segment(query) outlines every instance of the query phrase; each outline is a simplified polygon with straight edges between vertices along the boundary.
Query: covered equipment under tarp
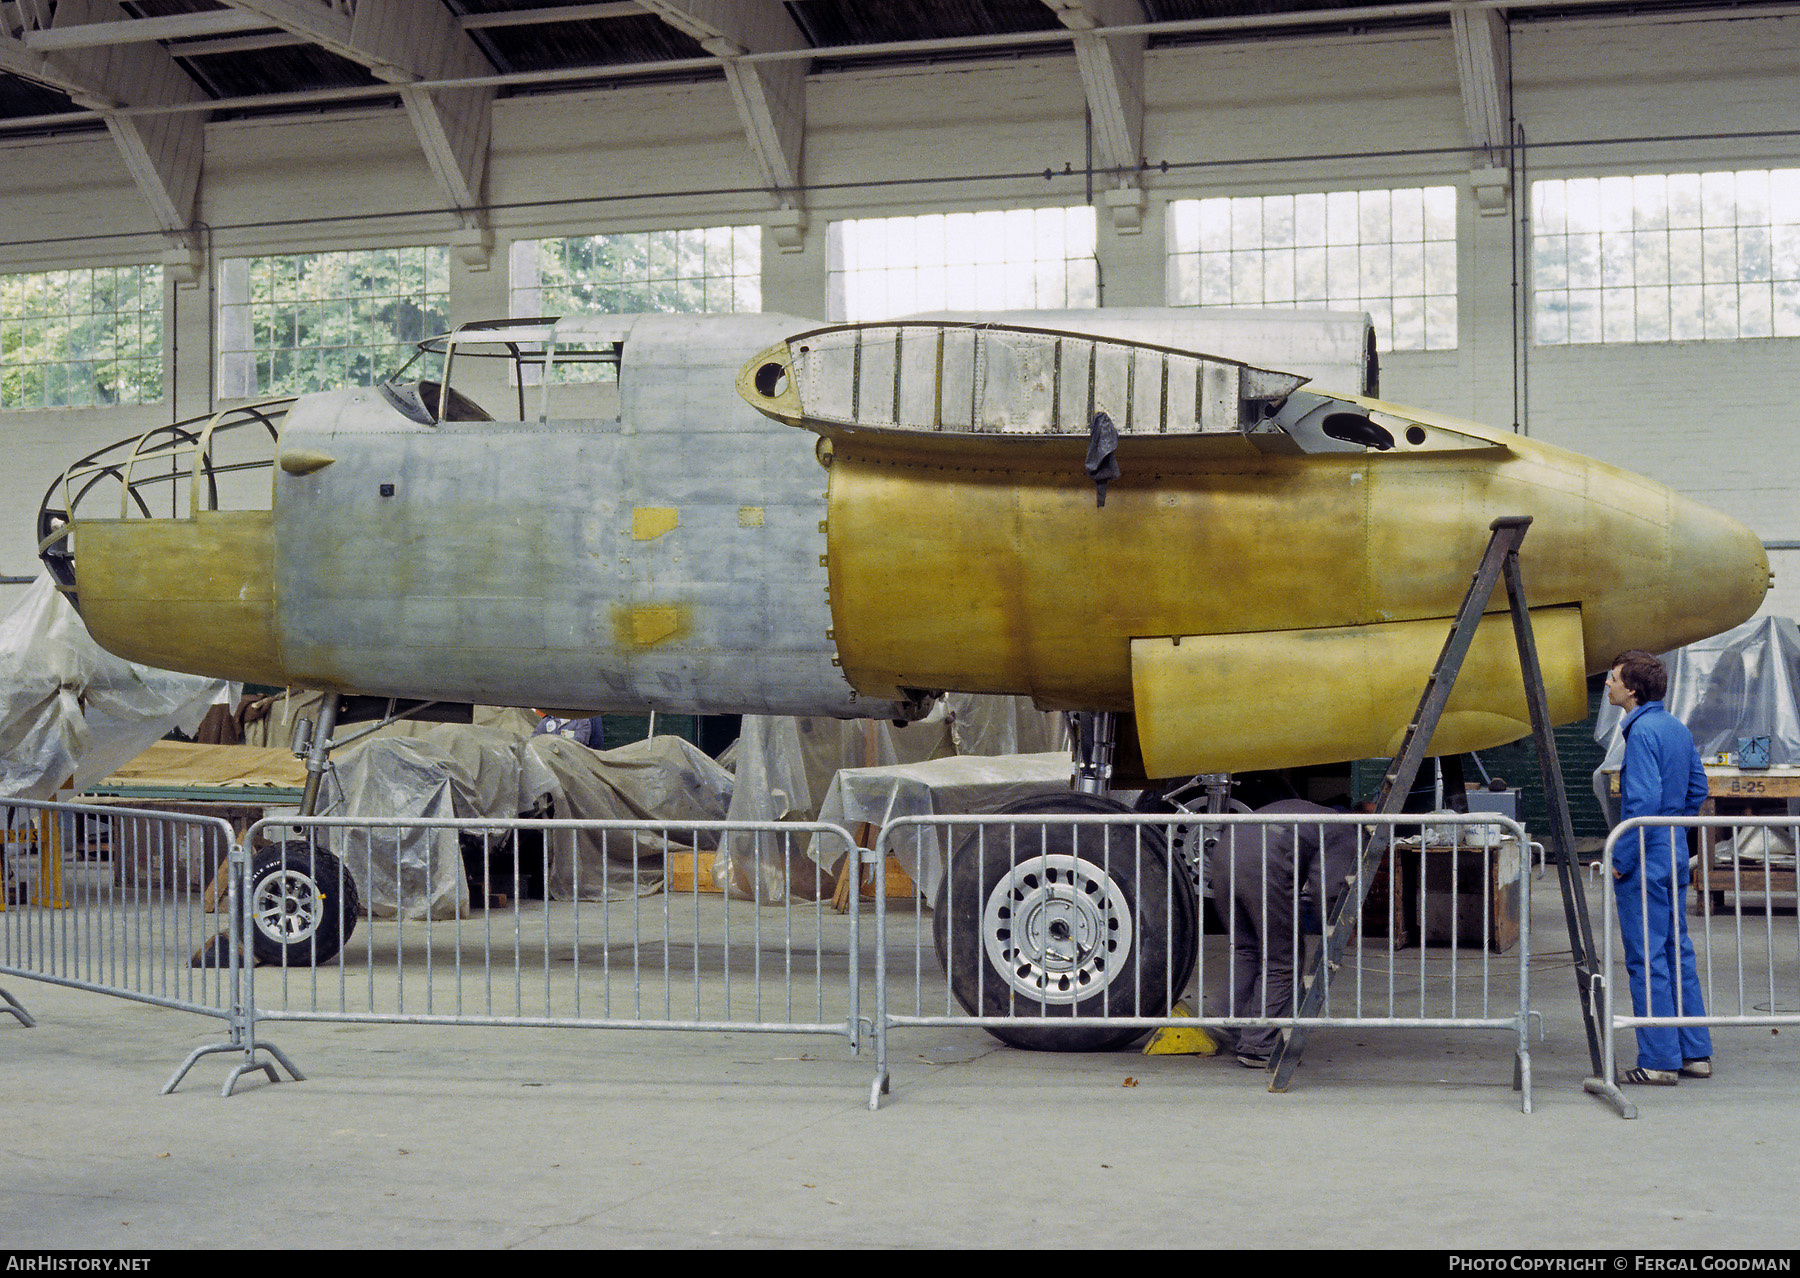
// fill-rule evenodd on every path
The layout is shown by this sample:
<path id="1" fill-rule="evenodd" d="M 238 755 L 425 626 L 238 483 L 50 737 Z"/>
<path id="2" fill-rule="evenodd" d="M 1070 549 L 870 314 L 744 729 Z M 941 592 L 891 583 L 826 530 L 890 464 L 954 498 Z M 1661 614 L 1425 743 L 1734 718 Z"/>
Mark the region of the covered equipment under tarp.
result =
<path id="1" fill-rule="evenodd" d="M 132 787 L 155 787 L 165 789 L 227 789 L 253 799 L 257 790 L 271 790 L 282 798 L 305 787 L 305 763 L 289 750 L 239 745 L 219 745 L 159 740 L 111 772 L 95 789 L 110 790 Z"/>
<path id="2" fill-rule="evenodd" d="M 349 748 L 336 760 L 334 792 L 325 816 L 508 819 L 520 815 L 599 820 L 715 820 L 723 817 L 730 801 L 731 777 L 721 766 L 681 738 L 659 737 L 600 752 L 555 735 L 525 736 L 476 725 L 418 725 L 413 736 L 377 736 Z M 442 918 L 465 914 L 471 902 L 463 858 L 464 842 L 453 829 L 330 829 L 327 843 L 350 867 L 372 917 Z M 648 832 L 546 832 L 546 893 L 553 899 L 621 897 L 658 891 L 664 881 L 663 854 L 689 848 L 679 830 L 666 839 Z M 464 834 L 472 852 L 482 853 L 480 830 Z M 487 840 L 492 850 L 512 849 L 508 838 Z"/>
<path id="3" fill-rule="evenodd" d="M 841 771 L 822 800 L 819 820 L 847 824 L 852 831 L 865 824 L 878 827 L 898 818 L 993 813 L 1022 800 L 1068 793 L 1072 760 L 1067 752 L 938 758 L 918 763 Z M 895 833 L 889 850 L 926 902 L 935 900 L 949 852 L 940 844 L 940 828 L 930 824 L 903 828 Z M 949 837 L 958 840 L 965 832 L 952 832 Z M 815 857 L 824 852 L 814 844 Z"/>
<path id="4" fill-rule="evenodd" d="M 733 794 L 733 776 L 696 746 L 677 736 L 658 736 L 599 752 L 552 733 L 529 737 L 525 750 L 553 779 L 547 795 L 556 815 L 598 820 L 714 821 L 725 819 Z M 657 891 L 664 881 L 665 853 L 716 846 L 717 836 L 705 831 L 685 831 L 677 828 L 664 835 L 645 830 L 554 832 L 547 836 L 550 856 L 548 892 L 555 899 L 597 900 Z"/>
<path id="5" fill-rule="evenodd" d="M 729 814 L 732 821 L 800 821 L 815 819 L 834 778 L 841 770 L 899 765 L 962 755 L 988 756 L 1038 753 L 1068 748 L 1064 716 L 1034 709 L 1027 698 L 953 693 L 942 696 L 926 718 L 899 728 L 887 721 L 746 716 L 734 750 L 736 781 Z M 764 901 L 782 901 L 791 894 L 812 900 L 831 892 L 830 866 L 816 868 L 804 852 L 804 841 L 790 842 L 771 834 L 733 833 L 712 867 L 715 886 L 734 895 Z"/>
<path id="6" fill-rule="evenodd" d="M 1770 765 L 1800 765 L 1800 627 L 1785 617 L 1759 617 L 1706 640 L 1661 655 L 1670 673 L 1664 707 L 1689 728 L 1703 760 L 1723 751 L 1736 756 L 1742 739 L 1768 737 Z M 1611 746 L 1603 769 L 1616 769 L 1622 750 L 1616 740 L 1620 709 L 1603 703 L 1596 721 L 1595 740 Z"/>
<path id="7" fill-rule="evenodd" d="M 45 575 L 40 577 L 0 622 L 0 796 L 45 799 L 71 784 L 79 791 L 100 780 L 176 727 L 192 735 L 209 707 L 228 687 L 223 681 L 155 669 L 115 657 L 95 644 L 76 612 Z"/>

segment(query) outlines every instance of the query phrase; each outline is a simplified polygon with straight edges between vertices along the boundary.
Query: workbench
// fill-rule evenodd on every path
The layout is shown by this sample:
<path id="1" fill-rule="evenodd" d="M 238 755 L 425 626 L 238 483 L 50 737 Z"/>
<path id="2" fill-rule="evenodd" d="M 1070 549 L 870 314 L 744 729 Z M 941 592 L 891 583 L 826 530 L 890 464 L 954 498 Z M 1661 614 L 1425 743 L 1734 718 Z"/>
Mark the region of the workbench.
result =
<path id="1" fill-rule="evenodd" d="M 78 803 L 158 812 L 173 817 L 210 817 L 224 820 L 238 836 L 270 813 L 297 811 L 305 781 L 304 763 L 284 749 L 158 741 L 76 799 Z M 118 885 L 197 892 L 211 882 L 230 849 L 217 827 L 201 826 L 195 839 L 170 838 L 166 826 L 130 818 L 76 818 L 77 844 L 91 857 L 104 852 Z"/>
<path id="2" fill-rule="evenodd" d="M 1778 896 L 1790 896 L 1796 892 L 1795 867 L 1776 868 L 1763 864 L 1714 864 L 1715 846 L 1731 835 L 1723 828 L 1705 828 L 1700 831 L 1698 871 L 1694 880 L 1695 909 L 1702 915 L 1723 912 L 1727 893 L 1737 897 L 1740 903 L 1753 899 L 1761 903 Z M 1786 816 L 1790 799 L 1800 798 L 1800 768 L 1788 766 L 1751 770 L 1715 765 L 1707 767 L 1709 797 L 1701 810 L 1704 815 Z"/>
<path id="3" fill-rule="evenodd" d="M 1786 765 L 1760 769 L 1742 769 L 1731 765 L 1707 764 L 1706 771 L 1709 795 L 1700 812 L 1706 816 L 1788 816 L 1790 800 L 1800 799 L 1800 767 Z M 1796 871 L 1793 867 L 1773 868 L 1763 865 L 1744 867 L 1714 864 L 1714 851 L 1718 843 L 1731 836 L 1723 827 L 1713 827 L 1700 829 L 1697 873 L 1693 880 L 1696 912 L 1707 915 L 1723 911 L 1726 894 L 1759 901 L 1797 893 Z M 1610 771 L 1608 785 L 1611 794 L 1619 794 L 1618 772 Z"/>

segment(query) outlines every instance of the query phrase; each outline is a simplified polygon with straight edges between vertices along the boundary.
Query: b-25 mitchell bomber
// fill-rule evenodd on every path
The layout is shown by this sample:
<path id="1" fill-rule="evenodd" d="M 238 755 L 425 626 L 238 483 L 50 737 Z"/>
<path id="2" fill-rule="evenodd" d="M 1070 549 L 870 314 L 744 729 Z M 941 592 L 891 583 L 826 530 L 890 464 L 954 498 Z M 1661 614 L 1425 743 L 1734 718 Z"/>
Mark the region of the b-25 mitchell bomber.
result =
<path id="1" fill-rule="evenodd" d="M 1029 695 L 1041 708 L 1093 713 L 1102 730 L 1080 734 L 1097 755 L 1128 739 L 1149 779 L 1303 765 L 1393 753 L 1497 516 L 1534 518 L 1520 558 L 1553 719 L 1586 714 L 1585 678 L 1627 647 L 1667 650 L 1717 633 L 1753 615 L 1770 581 L 1762 544 L 1742 525 L 1642 477 L 1533 439 L 1374 399 L 1366 319 L 1162 310 L 943 317 L 831 326 L 780 315 L 591 317 L 475 323 L 422 343 L 417 359 L 389 382 L 243 407 L 152 432 L 77 462 L 53 485 L 40 514 L 40 553 L 99 643 L 122 657 L 169 669 L 343 694 L 566 709 L 916 718 L 940 690 Z M 1435 755 L 1490 747 L 1531 731 L 1511 630 L 1502 602 L 1482 625 L 1430 748 Z M 1351 391 L 1312 385 L 1321 352 Z M 1104 772 L 1084 764 L 1085 790 L 1105 789 Z"/>

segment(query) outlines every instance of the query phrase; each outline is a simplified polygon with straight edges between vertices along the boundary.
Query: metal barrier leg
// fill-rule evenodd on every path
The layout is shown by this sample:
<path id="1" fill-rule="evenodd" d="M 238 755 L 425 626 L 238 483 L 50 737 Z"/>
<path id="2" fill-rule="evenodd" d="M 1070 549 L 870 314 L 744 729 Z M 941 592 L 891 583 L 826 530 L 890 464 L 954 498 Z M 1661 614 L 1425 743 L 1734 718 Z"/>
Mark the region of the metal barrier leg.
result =
<path id="1" fill-rule="evenodd" d="M 245 1074 L 261 1069 L 272 1084 L 281 1081 L 272 1063 L 258 1059 L 258 1051 L 267 1051 L 298 1082 L 305 1078 L 279 1048 L 270 1043 L 256 1041 L 253 960 L 250 956 L 247 881 L 250 857 L 246 844 L 234 843 L 228 855 L 229 870 L 226 905 L 228 924 L 228 967 L 231 990 L 230 1037 L 226 1042 L 205 1045 L 192 1051 L 161 1089 L 160 1095 L 172 1094 L 190 1069 L 205 1055 L 240 1052 L 244 1059 L 230 1071 L 221 1089 L 221 1098 L 231 1096 L 239 1079 Z"/>
<path id="2" fill-rule="evenodd" d="M 875 1005 L 872 1020 L 877 1071 L 871 1083 L 868 1108 L 872 1111 L 879 1110 L 882 1096 L 891 1091 L 888 1063 L 887 909 L 885 883 L 885 863 L 891 851 L 885 826 L 878 836 L 872 856 L 877 867 L 876 918 L 876 938 L 874 949 Z M 852 981 L 860 981 L 860 956 L 853 955 L 858 965 L 858 971 Z M 911 905 L 917 910 L 916 898 Z"/>
<path id="3" fill-rule="evenodd" d="M 0 1013 L 12 1014 L 27 1028 L 35 1028 L 35 1022 L 26 1009 L 4 988 L 0 988 L 0 999 L 4 999 L 4 1006 L 0 1006 Z"/>
<path id="4" fill-rule="evenodd" d="M 204 1045 L 197 1048 L 186 1057 L 168 1081 L 160 1090 L 159 1095 L 169 1095 L 175 1091 L 186 1074 L 202 1057 L 211 1054 L 245 1051 L 244 1044 L 229 1042 Z M 272 1083 L 280 1081 L 272 1066 L 266 1062 L 254 1063 L 248 1059 L 235 1068 L 228 1077 L 221 1096 L 229 1096 L 238 1078 L 249 1069 L 262 1068 Z"/>
<path id="5" fill-rule="evenodd" d="M 1619 1088 L 1608 1080 L 1599 1078 L 1589 1078 L 1584 1081 L 1583 1086 L 1585 1091 L 1600 1098 L 1613 1108 L 1623 1119 L 1634 1119 L 1638 1116 L 1635 1104 L 1626 1098 Z"/>
<path id="6" fill-rule="evenodd" d="M 1583 1080 L 1584 1091 L 1604 1101 L 1623 1119 L 1634 1119 L 1638 1116 L 1635 1104 L 1627 1098 L 1617 1085 L 1614 1043 L 1616 1032 L 1613 1027 L 1612 985 L 1605 976 L 1597 972 L 1592 977 L 1593 989 L 1589 1002 L 1590 1007 L 1602 1009 L 1598 1026 L 1601 1037 L 1602 1074 Z M 1605 954 L 1611 956 L 1611 915 L 1607 914 L 1604 934 Z"/>
<path id="7" fill-rule="evenodd" d="M 174 1072 L 159 1094 L 166 1095 L 172 1094 L 190 1069 L 205 1055 L 240 1052 L 244 1059 L 230 1071 L 221 1089 L 221 1097 L 230 1097 L 243 1074 L 262 1070 L 272 1084 L 282 1081 L 270 1061 L 257 1059 L 258 1052 L 266 1052 L 285 1069 L 294 1081 L 305 1081 L 305 1077 L 282 1051 L 272 1043 L 256 1041 L 252 1027 L 247 1026 L 243 1017 L 233 1014 L 231 1040 L 205 1045 L 192 1051 Z"/>

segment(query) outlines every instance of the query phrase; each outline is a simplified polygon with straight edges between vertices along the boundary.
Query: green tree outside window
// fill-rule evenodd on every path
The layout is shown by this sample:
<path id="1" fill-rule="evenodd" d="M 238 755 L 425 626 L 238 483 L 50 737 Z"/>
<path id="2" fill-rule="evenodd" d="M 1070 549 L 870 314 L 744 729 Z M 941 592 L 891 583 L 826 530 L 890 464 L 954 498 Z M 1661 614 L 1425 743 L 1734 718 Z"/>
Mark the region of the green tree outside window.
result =
<path id="1" fill-rule="evenodd" d="M 220 352 L 222 397 L 246 397 L 305 393 L 351 385 L 370 386 L 395 371 L 410 355 L 413 342 L 449 329 L 448 251 L 439 245 L 231 259 L 221 263 Z"/>
<path id="2" fill-rule="evenodd" d="M 162 401 L 164 393 L 164 295 L 162 267 L 148 265 L 90 268 L 0 276 L 0 410 L 143 404 Z"/>

